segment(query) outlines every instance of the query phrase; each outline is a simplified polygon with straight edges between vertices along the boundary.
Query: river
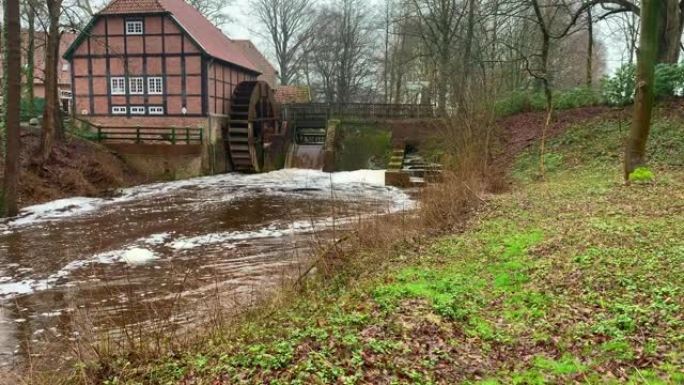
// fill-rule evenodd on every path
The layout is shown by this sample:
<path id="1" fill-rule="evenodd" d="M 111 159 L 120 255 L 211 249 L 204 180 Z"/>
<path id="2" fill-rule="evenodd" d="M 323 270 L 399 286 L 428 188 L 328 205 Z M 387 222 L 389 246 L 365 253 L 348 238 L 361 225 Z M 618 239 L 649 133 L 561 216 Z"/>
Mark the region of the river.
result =
<path id="1" fill-rule="evenodd" d="M 166 332 L 209 321 L 218 308 L 240 310 L 301 271 L 316 244 L 322 239 L 329 239 L 360 218 L 411 209 L 414 201 L 402 190 L 384 186 L 384 171 L 362 171 L 328 174 L 317 171 L 292 169 L 253 175 L 230 174 L 141 186 L 122 190 L 112 198 L 71 198 L 26 208 L 18 218 L 0 223 L 0 367 L 15 367 L 30 358 L 68 362 L 78 341 L 92 341 L 105 335 L 117 340 L 136 337 L 152 331 Z"/>

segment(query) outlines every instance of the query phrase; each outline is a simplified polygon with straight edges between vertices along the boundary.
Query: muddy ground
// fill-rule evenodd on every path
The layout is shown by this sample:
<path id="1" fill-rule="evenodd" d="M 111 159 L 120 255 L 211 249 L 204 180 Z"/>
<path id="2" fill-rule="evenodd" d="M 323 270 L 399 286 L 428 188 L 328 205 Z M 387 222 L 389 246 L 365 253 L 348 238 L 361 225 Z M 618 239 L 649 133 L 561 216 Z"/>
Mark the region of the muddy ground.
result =
<path id="1" fill-rule="evenodd" d="M 69 135 L 63 143 L 56 144 L 50 159 L 47 164 L 41 167 L 35 164 L 35 157 L 40 141 L 40 130 L 24 127 L 22 131 L 21 140 L 22 145 L 19 202 L 20 207 L 24 207 L 67 197 L 80 196 L 91 197 L 108 195 L 119 188 L 145 183 L 151 181 L 126 165 L 123 160 L 105 147 L 87 140 Z M 0 159 L 0 178 L 4 177 L 4 159 Z"/>

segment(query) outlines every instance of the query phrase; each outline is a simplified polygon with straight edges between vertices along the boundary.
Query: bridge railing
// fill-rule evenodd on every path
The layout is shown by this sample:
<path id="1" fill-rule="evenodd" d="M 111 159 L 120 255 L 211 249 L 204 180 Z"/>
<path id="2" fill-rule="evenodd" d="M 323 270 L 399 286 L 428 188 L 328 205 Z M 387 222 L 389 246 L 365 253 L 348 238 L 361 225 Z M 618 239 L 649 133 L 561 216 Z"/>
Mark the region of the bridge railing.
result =
<path id="1" fill-rule="evenodd" d="M 141 126 L 129 127 L 107 126 L 95 125 L 97 142 L 114 142 L 151 143 L 157 143 L 161 144 L 165 143 L 173 145 L 182 144 L 202 144 L 203 140 L 203 132 L 202 128 L 194 127 L 149 127 Z"/>
<path id="2" fill-rule="evenodd" d="M 389 104 L 367 103 L 351 103 L 339 104 L 317 103 L 308 103 L 306 104 L 288 104 L 283 107 L 285 120 L 291 120 L 296 114 L 298 110 L 315 111 L 326 113 L 332 118 L 350 118 L 376 120 L 393 119 L 414 119 L 431 118 L 435 117 L 435 107 L 431 105 L 411 104 Z"/>

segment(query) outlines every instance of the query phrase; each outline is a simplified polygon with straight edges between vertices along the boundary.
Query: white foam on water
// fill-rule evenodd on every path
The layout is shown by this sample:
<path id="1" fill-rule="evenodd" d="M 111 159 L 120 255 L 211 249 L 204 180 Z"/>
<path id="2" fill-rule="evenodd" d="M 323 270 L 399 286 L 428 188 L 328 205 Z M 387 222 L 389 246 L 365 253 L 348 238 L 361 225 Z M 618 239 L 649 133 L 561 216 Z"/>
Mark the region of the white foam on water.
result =
<path id="1" fill-rule="evenodd" d="M 62 199 L 38 205 L 31 206 L 22 210 L 19 215 L 8 223 L 15 227 L 32 224 L 41 220 L 51 220 L 71 217 L 80 215 L 94 211 L 99 208 L 102 199 L 92 198 L 76 197 L 74 198 Z"/>
<path id="2" fill-rule="evenodd" d="M 145 264 L 158 259 L 158 256 L 153 252 L 147 249 L 135 247 L 124 251 L 121 255 L 121 260 L 129 264 L 134 265 Z"/>
<path id="3" fill-rule="evenodd" d="M 352 200 L 360 197 L 390 202 L 393 208 L 398 202 L 402 208 L 410 207 L 405 204 L 412 201 L 404 192 L 397 188 L 384 186 L 384 170 L 361 170 L 348 172 L 328 173 L 314 170 L 292 169 L 284 169 L 268 173 L 258 174 L 227 174 L 145 185 L 120 190 L 120 195 L 115 198 L 91 198 L 79 197 L 64 199 L 24 208 L 18 217 L 0 223 L 0 231 L 4 234 L 10 234 L 13 228 L 33 225 L 44 222 L 61 220 L 91 214 L 107 206 L 169 195 L 184 190 L 191 190 L 195 192 L 215 192 L 209 196 L 200 196 L 198 202 L 218 200 L 224 202 L 256 195 L 284 195 L 302 194 L 308 196 Z"/>
<path id="4" fill-rule="evenodd" d="M 31 294 L 37 292 L 52 289 L 62 279 L 67 277 L 73 272 L 96 264 L 105 265 L 117 263 L 126 263 L 132 265 L 142 265 L 158 259 L 157 254 L 150 250 L 140 247 L 128 246 L 127 248 L 97 254 L 88 259 L 82 260 L 75 260 L 62 267 L 60 270 L 44 279 L 25 279 L 18 281 L 0 283 L 0 298 L 5 299 L 12 298 L 19 295 Z"/>
<path id="5" fill-rule="evenodd" d="M 277 238 L 285 236 L 288 232 L 284 229 L 278 229 L 272 226 L 254 231 L 247 231 L 225 232 L 213 233 L 190 237 L 179 237 L 165 246 L 175 250 L 187 250 L 194 249 L 199 247 L 237 242 L 252 239 Z M 225 245 L 229 248 L 234 248 L 236 245 Z"/>
<path id="6" fill-rule="evenodd" d="M 59 221 L 95 213 L 105 207 L 131 201 L 143 201 L 150 198 L 167 196 L 186 189 L 193 191 L 192 198 L 201 204 L 206 201 L 228 201 L 258 195 L 302 196 L 307 198 L 336 199 L 351 201 L 363 200 L 379 202 L 386 206 L 385 212 L 394 212 L 413 209 L 415 202 L 399 188 L 384 186 L 384 170 L 363 170 L 330 174 L 313 170 L 287 169 L 263 174 L 228 174 L 134 187 L 121 190 L 120 197 L 107 199 L 89 198 L 69 198 L 25 208 L 19 217 L 0 223 L 0 231 L 4 234 L 11 233 L 15 228 L 34 225 L 50 221 Z M 49 289 L 73 272 L 95 264 L 127 263 L 135 265 L 148 263 L 157 259 L 157 254 L 148 248 L 166 247 L 176 251 L 188 250 L 210 245 L 223 245 L 227 248 L 235 247 L 237 243 L 250 239 L 277 238 L 300 233 L 306 233 L 359 219 L 353 218 L 331 218 L 314 221 L 300 221 L 289 223 L 272 223 L 258 230 L 223 232 L 181 237 L 166 232 L 154 234 L 138 239 L 120 249 L 97 254 L 85 259 L 70 262 L 55 273 L 44 279 L 20 279 L 0 275 L 0 297 L 15 296 Z M 9 263 L 6 268 L 15 266 Z"/>

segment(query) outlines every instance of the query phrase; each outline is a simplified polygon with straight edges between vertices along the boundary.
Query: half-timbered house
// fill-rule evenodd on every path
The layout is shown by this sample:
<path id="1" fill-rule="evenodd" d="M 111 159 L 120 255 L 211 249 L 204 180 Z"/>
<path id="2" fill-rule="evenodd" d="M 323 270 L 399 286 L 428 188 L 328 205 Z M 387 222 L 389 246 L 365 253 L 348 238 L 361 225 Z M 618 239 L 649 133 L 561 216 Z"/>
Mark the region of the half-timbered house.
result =
<path id="1" fill-rule="evenodd" d="M 153 117 L 159 121 L 159 117 L 204 117 L 210 114 L 227 114 L 230 100 L 234 87 L 242 81 L 254 79 L 261 74 L 256 67 L 244 54 L 238 44 L 226 36 L 194 8 L 182 0 L 114 0 L 94 17 L 64 56 L 71 62 L 73 80 L 72 87 L 75 113 L 83 117 L 111 118 L 132 117 Z"/>
<path id="2" fill-rule="evenodd" d="M 226 163 L 221 135 L 231 112 L 231 98 L 239 84 L 257 79 L 261 74 L 259 67 L 252 62 L 238 43 L 225 35 L 198 11 L 183 0 L 113 0 L 101 12 L 97 13 L 65 54 L 72 68 L 73 111 L 78 120 L 85 121 L 106 138 L 123 138 L 117 150 L 130 158 L 131 163 L 136 163 L 135 155 L 147 156 L 138 168 L 151 168 L 150 174 L 158 174 L 168 169 L 184 168 L 192 162 L 191 170 L 173 174 L 183 176 L 200 174 L 194 160 L 178 159 L 175 166 L 161 165 L 149 161 L 149 154 L 157 153 L 164 156 L 164 162 L 168 163 L 170 153 L 195 155 L 193 151 L 200 151 L 202 159 L 202 173 L 220 172 L 231 166 Z M 172 151 L 162 144 L 187 144 L 186 149 L 176 145 Z"/>

